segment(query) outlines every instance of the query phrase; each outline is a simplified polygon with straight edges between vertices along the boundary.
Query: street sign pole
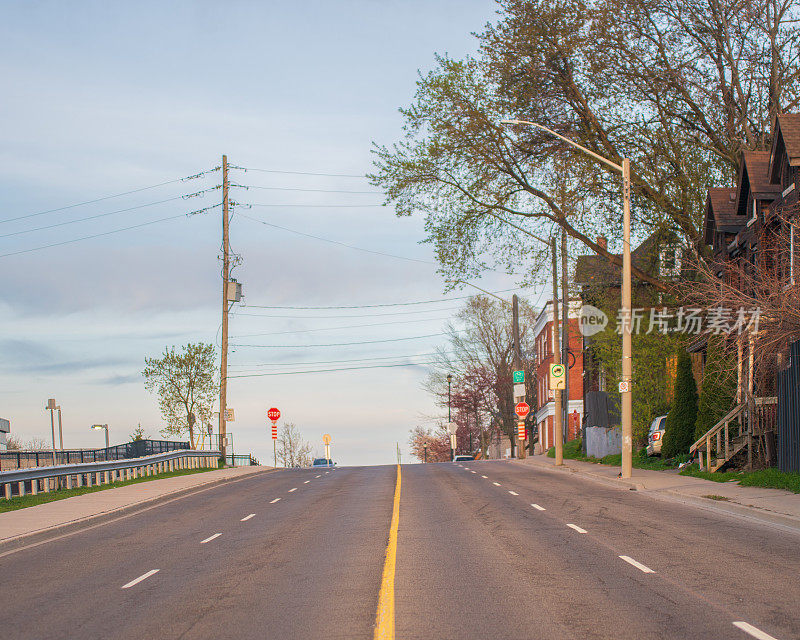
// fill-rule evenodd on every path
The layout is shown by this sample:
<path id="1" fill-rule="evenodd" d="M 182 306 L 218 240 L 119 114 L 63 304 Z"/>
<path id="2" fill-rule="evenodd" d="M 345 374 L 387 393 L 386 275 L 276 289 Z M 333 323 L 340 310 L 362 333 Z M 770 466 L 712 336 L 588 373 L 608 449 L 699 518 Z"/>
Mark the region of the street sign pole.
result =
<path id="1" fill-rule="evenodd" d="M 268 410 L 267 415 L 268 419 L 272 421 L 272 425 L 273 452 L 274 456 L 274 468 L 277 468 L 277 459 L 276 444 L 278 436 L 277 422 L 281 415 L 281 411 L 277 408 L 273 407 Z"/>

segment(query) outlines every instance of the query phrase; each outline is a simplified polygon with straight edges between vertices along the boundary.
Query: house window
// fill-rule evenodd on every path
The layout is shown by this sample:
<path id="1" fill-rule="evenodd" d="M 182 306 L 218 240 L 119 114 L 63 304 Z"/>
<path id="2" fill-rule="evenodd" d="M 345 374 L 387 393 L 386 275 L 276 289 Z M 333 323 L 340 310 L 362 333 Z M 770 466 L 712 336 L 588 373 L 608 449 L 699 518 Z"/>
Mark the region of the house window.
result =
<path id="1" fill-rule="evenodd" d="M 673 245 L 669 245 L 661 249 L 660 253 L 659 272 L 662 277 L 675 277 L 680 275 L 681 267 L 681 250 L 679 246 Z"/>

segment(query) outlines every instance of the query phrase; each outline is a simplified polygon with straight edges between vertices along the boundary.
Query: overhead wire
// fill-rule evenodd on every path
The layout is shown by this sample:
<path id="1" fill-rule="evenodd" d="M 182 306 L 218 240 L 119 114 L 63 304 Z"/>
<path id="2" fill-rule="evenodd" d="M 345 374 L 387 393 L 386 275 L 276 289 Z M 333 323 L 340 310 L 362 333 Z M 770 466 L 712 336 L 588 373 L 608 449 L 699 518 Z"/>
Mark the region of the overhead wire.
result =
<path id="1" fill-rule="evenodd" d="M 431 261 L 407 257 L 369 249 L 352 245 L 339 241 L 310 234 L 271 223 L 239 213 L 240 217 L 274 228 L 305 237 L 332 244 L 363 252 L 407 261 L 428 264 L 436 264 Z"/>
<path id="2" fill-rule="evenodd" d="M 256 368 L 266 366 L 307 366 L 319 364 L 337 364 L 342 363 L 365 362 L 381 360 L 397 360 L 420 357 L 432 357 L 440 354 L 437 352 L 430 352 L 426 353 L 398 355 L 361 358 L 340 359 L 321 361 L 307 361 L 291 363 L 282 362 L 272 363 L 229 363 L 228 367 Z"/>
<path id="3" fill-rule="evenodd" d="M 175 179 L 119 193 L 60 207 L 32 213 L 17 217 L 0 220 L 0 224 L 29 218 L 70 209 L 107 200 L 137 193 L 167 185 L 199 178 L 209 173 L 216 171 L 219 167 L 213 169 L 201 172 L 193 175 Z"/>
<path id="4" fill-rule="evenodd" d="M 310 176 L 335 177 L 366 178 L 365 174 L 350 174 L 328 173 L 294 171 L 255 168 L 239 166 L 229 164 L 227 168 L 234 170 L 250 171 L 274 174 L 301 175 Z"/>
<path id="5" fill-rule="evenodd" d="M 424 309 L 409 311 L 398 311 L 386 313 L 354 314 L 313 316 L 305 315 L 290 315 L 256 314 L 244 313 L 237 311 L 231 312 L 230 316 L 242 316 L 258 318 L 281 319 L 340 319 L 361 318 L 388 317 L 429 313 L 438 313 L 444 311 L 460 309 L 460 306 L 450 306 L 452 307 L 440 308 Z M 249 308 L 245 306 L 240 308 Z"/>
<path id="6" fill-rule="evenodd" d="M 407 306 L 426 304 L 432 304 L 466 299 L 476 297 L 473 295 L 462 296 L 429 300 L 392 303 L 373 304 L 351 305 L 319 306 L 288 306 L 266 305 L 247 305 L 245 308 L 278 309 L 301 310 L 351 309 L 382 308 L 388 307 Z M 523 286 L 490 292 L 494 294 L 523 290 Z"/>
<path id="7" fill-rule="evenodd" d="M 236 334 L 233 339 L 238 339 L 248 337 L 275 335 L 283 335 L 290 334 L 351 329 L 356 328 L 379 327 L 393 325 L 425 322 L 442 321 L 450 319 L 449 317 L 443 317 L 441 318 L 430 318 L 411 320 L 362 324 L 333 327 L 325 327 L 319 328 L 294 330 L 275 332 L 263 332 L 247 334 Z"/>
<path id="8" fill-rule="evenodd" d="M 255 373 L 251 374 L 231 375 L 227 376 L 227 379 L 239 378 L 264 377 L 320 373 L 325 373 L 371 369 L 384 368 L 411 367 L 426 367 L 435 363 L 427 362 L 424 363 L 411 363 L 363 366 L 340 368 L 300 371 L 279 372 Z"/>
<path id="9" fill-rule="evenodd" d="M 446 335 L 442 332 L 437 333 L 406 337 L 365 341 L 319 344 L 297 345 L 274 345 L 236 344 L 231 344 L 231 347 L 271 348 L 290 349 L 319 348 L 329 347 L 348 346 L 367 344 L 372 344 L 392 342 L 396 342 L 414 340 Z"/>
<path id="10" fill-rule="evenodd" d="M 122 213 L 157 205 L 177 200 L 181 200 L 185 196 L 177 196 L 171 198 L 108 212 L 68 221 L 18 231 L 0 235 L 0 238 L 15 236 L 34 232 L 41 231 L 87 221 Z"/>
<path id="11" fill-rule="evenodd" d="M 331 193 L 364 194 L 378 195 L 383 196 L 383 193 L 379 191 L 367 191 L 345 190 L 314 189 L 302 188 L 278 187 L 271 187 L 255 185 L 244 185 L 236 183 L 231 183 L 229 186 L 233 188 L 256 189 L 261 190 L 288 191 L 297 192 Z"/>

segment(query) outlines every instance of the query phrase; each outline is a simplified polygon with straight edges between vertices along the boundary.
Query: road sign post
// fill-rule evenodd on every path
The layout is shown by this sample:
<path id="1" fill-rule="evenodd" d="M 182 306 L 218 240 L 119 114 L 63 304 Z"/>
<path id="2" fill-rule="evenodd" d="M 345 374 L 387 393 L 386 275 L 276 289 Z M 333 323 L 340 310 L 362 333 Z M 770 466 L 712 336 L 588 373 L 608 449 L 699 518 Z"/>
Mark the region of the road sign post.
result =
<path id="1" fill-rule="evenodd" d="M 277 408 L 273 407 L 268 410 L 267 415 L 268 419 L 272 421 L 272 425 L 273 452 L 274 456 L 274 467 L 277 468 L 277 458 L 276 445 L 278 434 L 277 422 L 281 415 L 281 411 Z"/>
<path id="2" fill-rule="evenodd" d="M 325 464 L 330 464 L 330 450 L 331 438 L 330 434 L 323 434 L 323 442 L 325 446 L 325 455 L 327 463 Z"/>
<path id="3" fill-rule="evenodd" d="M 564 390 L 566 385 L 566 373 L 567 369 L 565 364 L 559 363 L 555 364 L 551 364 L 549 374 L 549 389 L 554 390 Z"/>

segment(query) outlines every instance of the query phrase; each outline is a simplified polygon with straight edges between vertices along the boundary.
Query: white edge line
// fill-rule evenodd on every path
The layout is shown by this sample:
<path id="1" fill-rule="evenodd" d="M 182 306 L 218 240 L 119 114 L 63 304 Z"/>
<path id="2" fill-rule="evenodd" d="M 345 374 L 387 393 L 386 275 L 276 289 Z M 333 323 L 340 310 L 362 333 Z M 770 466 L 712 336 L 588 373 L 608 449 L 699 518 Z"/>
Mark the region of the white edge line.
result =
<path id="1" fill-rule="evenodd" d="M 273 499 L 270 503 L 271 504 L 273 504 L 279 501 L 280 501 L 281 498 L 277 498 Z"/>
<path id="2" fill-rule="evenodd" d="M 493 482 L 493 485 L 497 486 L 501 486 L 501 484 L 497 482 Z"/>
<path id="3" fill-rule="evenodd" d="M 488 479 L 488 476 L 485 475 L 481 475 L 481 478 L 486 479 Z"/>
<path id="4" fill-rule="evenodd" d="M 159 571 L 159 569 L 155 569 L 149 571 L 135 579 L 129 582 L 121 587 L 123 589 L 127 589 L 150 577 Z"/>
<path id="5" fill-rule="evenodd" d="M 645 573 L 655 573 L 655 571 L 646 566 L 642 564 L 630 557 L 625 555 L 620 555 L 619 558 L 630 564 Z"/>
<path id="6" fill-rule="evenodd" d="M 306 480 L 305 482 L 304 480 L 304 484 L 306 484 L 310 483 L 310 480 Z"/>
<path id="7" fill-rule="evenodd" d="M 540 511 L 544 511 L 547 510 L 543 507 L 535 503 L 531 503 L 531 506 Z"/>
<path id="8" fill-rule="evenodd" d="M 520 495 L 517 492 L 509 490 L 508 493 L 512 495 L 516 496 Z"/>
<path id="9" fill-rule="evenodd" d="M 476 474 L 477 472 L 473 470 L 471 470 L 471 473 Z"/>
<path id="10" fill-rule="evenodd" d="M 733 625 L 759 640 L 777 640 L 776 638 L 766 633 L 744 621 L 735 621 Z"/>
<path id="11" fill-rule="evenodd" d="M 293 492 L 297 490 L 296 486 L 295 488 L 290 489 L 288 492 Z"/>
<path id="12" fill-rule="evenodd" d="M 571 528 L 579 533 L 584 534 L 588 532 L 577 525 L 568 523 L 567 526 Z"/>
<path id="13" fill-rule="evenodd" d="M 252 513 L 239 520 L 243 522 L 248 520 L 252 518 L 257 514 L 254 513 Z"/>
<path id="14" fill-rule="evenodd" d="M 200 544 L 204 544 L 209 542 L 221 536 L 223 534 L 221 533 L 216 533 L 211 536 L 200 542 Z"/>

